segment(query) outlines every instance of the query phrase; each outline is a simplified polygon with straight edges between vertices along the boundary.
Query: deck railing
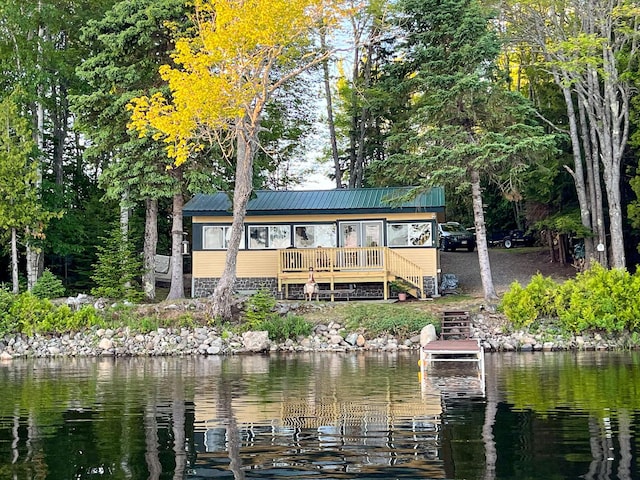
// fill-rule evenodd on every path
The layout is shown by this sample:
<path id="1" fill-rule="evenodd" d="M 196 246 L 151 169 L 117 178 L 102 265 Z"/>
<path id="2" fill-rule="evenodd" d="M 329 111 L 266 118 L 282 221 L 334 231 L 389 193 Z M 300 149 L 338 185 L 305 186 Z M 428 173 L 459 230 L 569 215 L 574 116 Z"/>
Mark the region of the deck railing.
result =
<path id="1" fill-rule="evenodd" d="M 343 271 L 347 270 L 372 271 L 378 271 L 384 269 L 384 261 L 385 247 L 368 247 L 348 248 L 343 248 L 288 249 L 279 251 L 279 268 L 281 272 L 307 272 L 311 266 L 318 271 Z"/>
<path id="2" fill-rule="evenodd" d="M 390 274 L 407 281 L 413 285 L 421 292 L 423 288 L 423 273 L 420 267 L 395 251 L 391 249 L 387 249 L 386 256 L 386 267 Z"/>
<path id="3" fill-rule="evenodd" d="M 338 280 L 339 272 L 349 273 L 362 272 L 380 272 L 380 280 L 386 283 L 397 278 L 402 278 L 414 286 L 416 290 L 415 294 L 422 293 L 422 268 L 388 247 L 325 247 L 321 248 L 289 249 L 279 250 L 278 260 L 279 272 L 283 275 L 299 273 L 302 281 L 311 266 L 317 272 L 323 272 L 336 273 L 336 280 Z"/>

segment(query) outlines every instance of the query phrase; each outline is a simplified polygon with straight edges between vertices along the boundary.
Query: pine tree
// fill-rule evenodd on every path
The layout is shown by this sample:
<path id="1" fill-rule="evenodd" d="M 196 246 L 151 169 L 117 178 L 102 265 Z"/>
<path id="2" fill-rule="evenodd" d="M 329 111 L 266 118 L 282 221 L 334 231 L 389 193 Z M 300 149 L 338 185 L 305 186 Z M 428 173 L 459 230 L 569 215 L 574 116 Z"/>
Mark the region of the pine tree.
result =
<path id="1" fill-rule="evenodd" d="M 92 278 L 97 286 L 92 289 L 92 295 L 116 299 L 124 299 L 130 301 L 139 301 L 144 295 L 140 285 L 140 273 L 142 269 L 142 261 L 133 244 L 121 230 L 120 225 L 116 223 L 110 231 L 108 236 L 101 238 L 103 244 L 97 247 L 98 253 L 98 261 L 94 266 L 95 270 Z"/>

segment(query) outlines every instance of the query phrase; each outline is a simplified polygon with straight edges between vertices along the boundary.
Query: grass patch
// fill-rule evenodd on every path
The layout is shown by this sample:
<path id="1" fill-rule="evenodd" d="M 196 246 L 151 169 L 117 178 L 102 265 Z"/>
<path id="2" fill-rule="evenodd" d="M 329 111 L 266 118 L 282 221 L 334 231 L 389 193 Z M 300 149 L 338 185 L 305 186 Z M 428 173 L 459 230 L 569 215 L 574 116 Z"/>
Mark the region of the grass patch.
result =
<path id="1" fill-rule="evenodd" d="M 409 306 L 402 306 L 395 304 L 363 304 L 352 304 L 345 308 L 344 313 L 346 330 L 362 331 L 372 336 L 378 336 L 386 334 L 402 338 L 407 338 L 419 333 L 424 326 L 431 323 L 439 327 L 439 321 L 432 314 L 420 309 Z"/>

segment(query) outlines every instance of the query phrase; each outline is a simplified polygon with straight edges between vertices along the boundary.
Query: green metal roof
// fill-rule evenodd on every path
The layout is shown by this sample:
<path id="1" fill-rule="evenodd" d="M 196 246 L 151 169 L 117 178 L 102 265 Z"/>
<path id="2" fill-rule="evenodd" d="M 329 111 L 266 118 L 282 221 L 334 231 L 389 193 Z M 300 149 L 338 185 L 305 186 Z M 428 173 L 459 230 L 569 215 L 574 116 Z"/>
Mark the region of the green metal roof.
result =
<path id="1" fill-rule="evenodd" d="M 410 200 L 400 202 L 392 200 L 409 193 L 414 187 L 386 187 L 377 188 L 321 190 L 299 191 L 274 191 L 260 190 L 255 192 L 255 196 L 250 199 L 247 210 L 247 215 L 291 215 L 303 213 L 324 214 L 367 213 L 416 212 L 416 211 L 433 212 L 443 211 L 445 204 L 444 188 L 434 187 Z M 183 212 L 184 216 L 227 216 L 231 214 L 231 203 L 226 193 L 219 192 L 214 194 L 196 194 L 185 206 Z"/>

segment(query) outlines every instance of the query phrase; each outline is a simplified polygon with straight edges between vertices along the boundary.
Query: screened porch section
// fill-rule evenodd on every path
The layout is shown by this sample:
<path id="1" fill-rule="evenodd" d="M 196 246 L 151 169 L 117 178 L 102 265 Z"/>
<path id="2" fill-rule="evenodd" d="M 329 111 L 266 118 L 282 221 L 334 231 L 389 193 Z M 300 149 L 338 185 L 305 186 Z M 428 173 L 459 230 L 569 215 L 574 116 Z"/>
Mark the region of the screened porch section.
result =
<path id="1" fill-rule="evenodd" d="M 348 283 L 352 284 L 381 282 L 384 286 L 384 299 L 389 299 L 389 282 L 399 279 L 404 280 L 414 287 L 408 292 L 416 298 L 423 298 L 423 272 L 421 268 L 392 249 L 385 247 L 321 247 L 313 248 L 297 249 L 293 248 L 278 250 L 278 291 L 282 293 L 284 298 L 288 298 L 288 285 L 302 285 L 307 281 L 310 268 L 314 269 L 314 277 L 321 289 L 334 290 L 336 284 Z"/>

